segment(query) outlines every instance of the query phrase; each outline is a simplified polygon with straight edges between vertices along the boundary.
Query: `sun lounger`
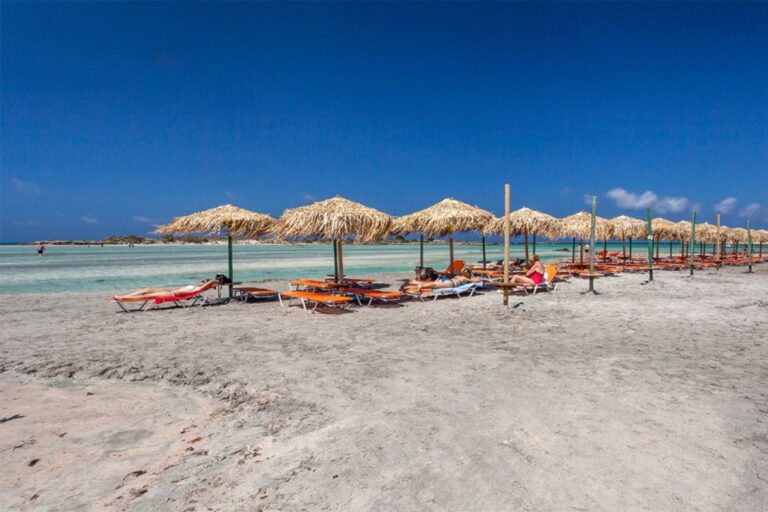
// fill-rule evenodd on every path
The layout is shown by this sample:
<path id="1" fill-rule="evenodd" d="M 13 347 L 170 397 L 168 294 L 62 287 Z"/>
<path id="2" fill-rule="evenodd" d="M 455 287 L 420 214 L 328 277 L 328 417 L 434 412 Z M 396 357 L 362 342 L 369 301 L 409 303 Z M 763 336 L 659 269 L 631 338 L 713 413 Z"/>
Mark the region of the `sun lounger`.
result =
<path id="1" fill-rule="evenodd" d="M 178 294 L 167 297 L 158 297 L 149 299 L 140 297 L 124 297 L 120 299 L 112 299 L 123 311 L 128 312 L 146 311 L 158 305 L 171 302 L 180 307 L 202 306 L 207 304 L 208 300 L 204 292 L 217 284 L 214 282 L 205 286 L 201 286 L 189 293 L 183 294 Z M 140 304 L 136 307 L 132 308 L 127 306 L 130 304 Z"/>
<path id="2" fill-rule="evenodd" d="M 297 280 L 293 280 L 288 283 L 292 291 L 301 290 L 330 290 L 334 288 L 334 284 L 330 282 L 321 281 L 308 279 L 301 279 Z"/>
<path id="3" fill-rule="evenodd" d="M 342 283 L 364 288 L 372 286 L 376 282 L 372 279 L 366 278 L 358 278 L 342 277 L 341 280 Z M 335 277 L 331 276 L 325 280 L 328 282 L 333 282 Z"/>
<path id="4" fill-rule="evenodd" d="M 385 291 L 373 290 L 362 288 L 343 288 L 341 292 L 355 297 L 359 305 L 362 305 L 362 299 L 368 299 L 367 305 L 371 305 L 375 301 L 385 303 L 392 303 L 401 301 L 404 294 L 399 291 Z"/>
<path id="5" fill-rule="evenodd" d="M 557 266 L 553 265 L 546 265 L 544 276 L 542 283 L 537 284 L 530 286 L 524 286 L 524 290 L 527 296 L 530 290 L 534 296 L 539 291 L 554 291 L 556 287 L 555 279 L 557 278 Z"/>
<path id="6" fill-rule="evenodd" d="M 314 312 L 320 304 L 329 307 L 344 308 L 353 300 L 351 297 L 306 291 L 289 291 L 279 293 L 278 296 L 281 306 L 285 306 L 283 299 L 288 298 L 288 306 L 292 305 L 293 301 L 297 299 L 301 301 L 302 307 L 308 312 L 307 304 L 314 304 L 312 311 Z"/>
<path id="7" fill-rule="evenodd" d="M 463 269 L 465 264 L 464 260 L 454 260 L 452 265 L 449 265 L 444 271 L 439 274 L 444 275 L 451 277 L 456 275 L 460 273 Z"/>
<path id="8" fill-rule="evenodd" d="M 419 289 L 415 288 L 406 288 L 402 291 L 409 295 L 424 300 L 425 295 L 431 297 L 434 302 L 438 297 L 455 295 L 460 298 L 465 294 L 469 297 L 473 296 L 477 288 L 483 287 L 483 282 L 474 282 L 472 283 L 466 283 L 459 286 L 447 288 L 423 288 Z"/>
<path id="9" fill-rule="evenodd" d="M 256 299 L 265 299 L 276 298 L 278 294 L 276 291 L 267 289 L 252 287 L 236 287 L 234 290 L 235 298 L 245 302 L 251 298 Z"/>

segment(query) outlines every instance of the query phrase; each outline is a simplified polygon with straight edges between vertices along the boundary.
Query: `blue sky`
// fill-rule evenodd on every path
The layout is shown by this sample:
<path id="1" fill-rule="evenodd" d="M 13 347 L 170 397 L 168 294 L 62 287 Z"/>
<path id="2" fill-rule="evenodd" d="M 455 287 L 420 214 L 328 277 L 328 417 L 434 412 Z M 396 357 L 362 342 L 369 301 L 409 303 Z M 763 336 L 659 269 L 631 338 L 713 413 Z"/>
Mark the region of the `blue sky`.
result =
<path id="1" fill-rule="evenodd" d="M 600 215 L 641 215 L 648 204 L 668 219 L 688 218 L 695 204 L 704 220 L 712 221 L 718 209 L 727 225 L 768 226 L 768 3 L 561 3 L 530 4 L 392 3 L 87 3 L 1 2 L 2 155 L 0 238 L 3 242 L 48 238 L 98 238 L 113 234 L 145 234 L 172 217 L 228 202 L 277 216 L 286 208 L 339 194 L 399 216 L 451 196 L 502 214 L 504 182 L 512 183 L 512 209 L 525 205 L 562 217 L 585 207 L 584 195 L 597 194 Z"/>

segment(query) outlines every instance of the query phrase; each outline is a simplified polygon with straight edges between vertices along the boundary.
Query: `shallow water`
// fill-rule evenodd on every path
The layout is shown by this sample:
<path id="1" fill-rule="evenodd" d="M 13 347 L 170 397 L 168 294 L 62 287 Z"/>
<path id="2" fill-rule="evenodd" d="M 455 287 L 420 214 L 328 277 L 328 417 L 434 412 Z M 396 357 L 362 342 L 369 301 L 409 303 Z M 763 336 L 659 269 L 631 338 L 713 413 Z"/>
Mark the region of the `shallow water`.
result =
<path id="1" fill-rule="evenodd" d="M 42 258 L 36 255 L 34 246 L 0 246 L 0 293 L 49 292 L 72 292 L 98 290 L 121 291 L 150 286 L 186 285 L 227 271 L 227 249 L 225 245 L 91 246 L 49 246 Z M 330 245 L 234 245 L 234 273 L 236 281 L 255 281 L 271 279 L 317 278 L 333 273 L 333 253 Z M 344 245 L 345 274 L 361 276 L 367 274 L 410 271 L 419 263 L 419 245 Z M 448 265 L 448 248 L 446 244 L 424 246 L 425 265 L 441 269 Z M 482 246 L 455 246 L 455 258 L 467 261 L 481 261 Z M 557 249 L 571 248 L 569 244 L 557 245 L 538 245 L 537 252 L 543 259 L 570 255 Z M 487 260 L 497 260 L 503 257 L 502 245 L 487 245 Z M 523 257 L 523 245 L 512 245 L 512 257 Z"/>

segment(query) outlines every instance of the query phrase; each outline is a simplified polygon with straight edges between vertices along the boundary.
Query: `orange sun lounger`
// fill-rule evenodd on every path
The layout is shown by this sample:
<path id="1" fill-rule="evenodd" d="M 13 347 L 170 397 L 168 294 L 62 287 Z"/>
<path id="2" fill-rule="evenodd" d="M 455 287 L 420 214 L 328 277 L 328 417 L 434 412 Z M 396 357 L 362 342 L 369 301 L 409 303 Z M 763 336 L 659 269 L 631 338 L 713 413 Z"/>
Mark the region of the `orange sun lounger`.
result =
<path id="1" fill-rule="evenodd" d="M 288 305 L 289 307 L 295 299 L 299 299 L 305 311 L 308 311 L 307 304 L 315 304 L 311 311 L 315 312 L 319 304 L 330 307 L 337 307 L 342 308 L 346 306 L 353 300 L 351 297 L 306 291 L 289 291 L 287 292 L 281 292 L 278 296 L 281 306 L 286 306 L 282 298 L 289 298 Z"/>
<path id="2" fill-rule="evenodd" d="M 304 289 L 315 289 L 328 290 L 333 288 L 334 284 L 330 282 L 321 281 L 309 279 L 299 279 L 297 280 L 293 280 L 289 282 L 289 285 L 293 291 Z"/>
<path id="3" fill-rule="evenodd" d="M 261 299 L 277 298 L 278 294 L 279 293 L 273 290 L 253 287 L 234 287 L 235 298 L 245 302 L 250 298 Z"/>
<path id="4" fill-rule="evenodd" d="M 362 288 L 343 288 L 342 293 L 354 296 L 360 306 L 362 303 L 362 298 L 368 299 L 367 305 L 371 305 L 375 301 L 386 303 L 398 302 L 403 298 L 404 294 L 398 291 L 385 291 L 373 290 Z"/>

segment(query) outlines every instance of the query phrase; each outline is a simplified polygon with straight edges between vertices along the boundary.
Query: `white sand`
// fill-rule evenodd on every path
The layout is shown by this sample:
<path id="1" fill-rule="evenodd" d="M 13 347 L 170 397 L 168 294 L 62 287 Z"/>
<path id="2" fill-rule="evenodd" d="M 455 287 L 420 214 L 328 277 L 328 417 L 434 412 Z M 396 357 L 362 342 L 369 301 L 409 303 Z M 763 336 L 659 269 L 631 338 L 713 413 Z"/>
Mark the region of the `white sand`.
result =
<path id="1" fill-rule="evenodd" d="M 643 274 L 598 280 L 599 296 L 580 295 L 587 282 L 564 283 L 556 293 L 511 299 L 518 308 L 504 311 L 495 292 L 468 299 L 409 304 L 399 308 L 364 308 L 347 315 L 314 315 L 268 303 L 122 314 L 100 294 L 5 295 L 0 303 L 0 417 L 23 416 L 0 424 L 0 503 L 12 510 L 123 510 L 703 510 L 768 510 L 768 264 L 747 276 L 742 268 L 688 277 L 683 273 L 659 272 L 654 283 L 642 286 Z M 33 437 L 36 443 L 14 447 Z"/>

